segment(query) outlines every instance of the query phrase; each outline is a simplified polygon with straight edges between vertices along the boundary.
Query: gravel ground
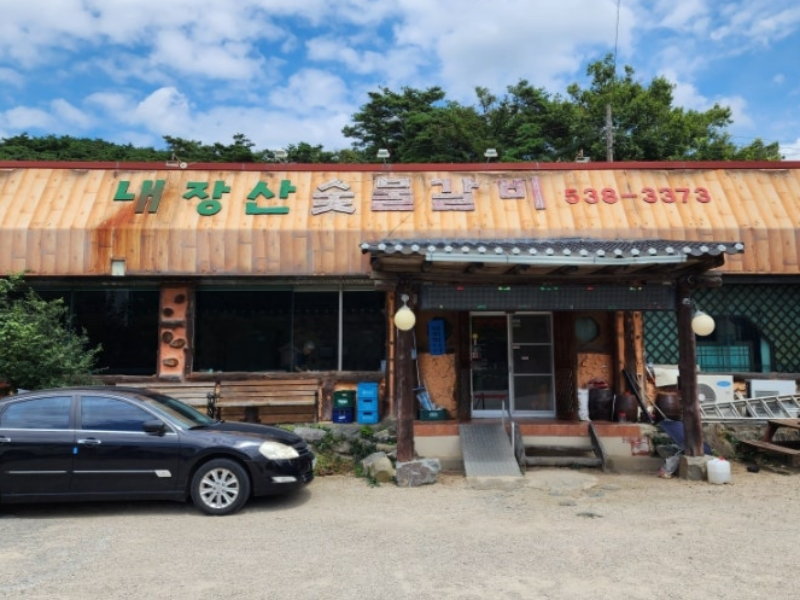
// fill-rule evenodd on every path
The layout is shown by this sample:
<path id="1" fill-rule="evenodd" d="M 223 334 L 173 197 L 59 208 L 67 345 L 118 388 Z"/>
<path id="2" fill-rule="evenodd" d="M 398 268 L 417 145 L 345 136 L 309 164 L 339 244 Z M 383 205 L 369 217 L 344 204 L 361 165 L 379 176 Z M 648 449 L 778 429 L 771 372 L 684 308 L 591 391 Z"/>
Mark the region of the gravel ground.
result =
<path id="1" fill-rule="evenodd" d="M 734 462 L 731 484 L 721 485 L 660 478 L 650 474 L 612 474 L 566 469 L 529 471 L 520 486 L 503 489 L 474 489 L 459 475 L 442 475 L 438 484 L 405 490 L 389 484 L 370 487 L 365 480 L 346 477 L 321 477 L 296 496 L 255 500 L 234 517 L 203 517 L 188 504 L 150 503 L 3 506 L 0 514 L 0 597 L 46 598 L 305 599 L 469 599 L 506 598 L 591 599 L 794 598 L 797 566 L 794 557 L 800 511 L 800 476 L 768 472 L 750 473 Z"/>

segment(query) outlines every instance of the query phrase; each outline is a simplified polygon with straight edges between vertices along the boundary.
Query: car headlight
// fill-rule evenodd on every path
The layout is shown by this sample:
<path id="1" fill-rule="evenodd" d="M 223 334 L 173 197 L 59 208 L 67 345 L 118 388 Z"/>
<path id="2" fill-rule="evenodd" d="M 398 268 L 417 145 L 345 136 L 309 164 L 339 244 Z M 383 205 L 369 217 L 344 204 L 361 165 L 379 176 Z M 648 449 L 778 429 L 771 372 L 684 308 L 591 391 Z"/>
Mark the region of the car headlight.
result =
<path id="1" fill-rule="evenodd" d="M 266 458 L 271 460 L 292 459 L 300 457 L 298 453 L 293 447 L 278 442 L 270 441 L 264 441 L 259 447 L 259 452 Z"/>

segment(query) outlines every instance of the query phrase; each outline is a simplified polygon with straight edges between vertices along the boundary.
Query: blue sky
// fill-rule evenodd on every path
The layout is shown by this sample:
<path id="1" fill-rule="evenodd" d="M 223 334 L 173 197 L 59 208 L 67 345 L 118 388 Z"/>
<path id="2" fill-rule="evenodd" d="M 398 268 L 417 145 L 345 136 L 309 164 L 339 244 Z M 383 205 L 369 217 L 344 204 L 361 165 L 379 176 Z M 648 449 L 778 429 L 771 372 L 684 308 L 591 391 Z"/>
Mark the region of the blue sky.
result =
<path id="1" fill-rule="evenodd" d="M 391 88 L 442 86 L 450 99 L 473 105 L 476 85 L 500 94 L 521 79 L 559 94 L 572 82 L 585 83 L 585 66 L 616 50 L 618 65 L 631 65 L 644 83 L 661 74 L 675 84 L 675 105 L 703 111 L 717 103 L 733 108 L 734 123 L 730 129 L 736 144 L 748 144 L 756 137 L 780 143 L 785 158 L 800 161 L 800 4 L 795 0 L 67 0 L 0 0 L 0 138 L 26 132 L 35 137 L 50 134 L 97 138 L 143 146 L 163 147 L 164 134 L 202 141 L 230 143 L 235 133 L 245 133 L 259 149 L 276 149 L 302 140 L 332 150 L 350 147 L 340 130 L 367 100 L 367 93 L 383 86 Z"/>

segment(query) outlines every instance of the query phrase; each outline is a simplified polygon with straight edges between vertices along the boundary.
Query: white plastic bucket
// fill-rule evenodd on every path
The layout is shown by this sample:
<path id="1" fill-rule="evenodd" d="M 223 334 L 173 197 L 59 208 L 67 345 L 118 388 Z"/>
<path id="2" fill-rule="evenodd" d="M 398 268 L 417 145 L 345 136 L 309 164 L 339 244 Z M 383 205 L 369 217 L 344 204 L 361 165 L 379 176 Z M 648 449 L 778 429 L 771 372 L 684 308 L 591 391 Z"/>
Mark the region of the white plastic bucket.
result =
<path id="1" fill-rule="evenodd" d="M 589 388 L 578 388 L 578 416 L 579 420 L 584 421 L 588 421 L 589 419 L 588 398 L 589 394 Z"/>
<path id="2" fill-rule="evenodd" d="M 707 478 L 709 483 L 716 484 L 723 484 L 731 482 L 731 472 L 730 463 L 723 458 L 715 458 L 707 461 Z"/>

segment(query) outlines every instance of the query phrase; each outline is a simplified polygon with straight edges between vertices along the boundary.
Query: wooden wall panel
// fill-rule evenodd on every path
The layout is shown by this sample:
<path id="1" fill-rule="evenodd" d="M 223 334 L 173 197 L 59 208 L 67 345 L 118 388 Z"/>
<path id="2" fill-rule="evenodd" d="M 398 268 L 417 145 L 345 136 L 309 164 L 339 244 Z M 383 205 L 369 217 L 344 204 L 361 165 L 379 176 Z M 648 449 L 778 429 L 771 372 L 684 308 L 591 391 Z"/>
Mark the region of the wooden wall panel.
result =
<path id="1" fill-rule="evenodd" d="M 0 164 L 0 273 L 28 270 L 39 275 L 110 275 L 111 258 L 124 258 L 129 275 L 238 275 L 249 276 L 360 275 L 368 272 L 368 262 L 360 253 L 359 242 L 387 238 L 471 238 L 488 239 L 582 237 L 601 239 L 635 239 L 654 238 L 745 243 L 745 254 L 726 257 L 725 272 L 748 274 L 800 274 L 798 231 L 800 227 L 800 163 L 783 163 L 767 168 L 730 167 L 619 165 L 612 169 L 514 168 L 492 165 L 478 171 L 418 170 L 401 171 L 402 165 L 341 171 L 282 170 L 225 170 L 225 166 L 206 170 L 151 168 L 6 167 Z M 377 177 L 408 177 L 416 206 L 414 211 L 371 211 L 371 196 Z M 350 187 L 354 213 L 332 211 L 311 215 L 318 186 L 337 180 Z M 463 179 L 475 180 L 474 210 L 433 210 L 433 195 L 443 192 L 433 181 L 449 179 L 453 193 L 462 193 Z M 136 213 L 136 201 L 113 201 L 121 182 L 127 182 L 128 193 L 138 194 L 146 181 L 166 181 L 157 213 Z M 216 180 L 230 188 L 222 195 L 220 212 L 210 217 L 198 214 L 199 199 L 183 199 L 190 182 L 207 182 L 209 194 Z M 246 214 L 247 195 L 262 181 L 276 194 L 274 199 L 259 198 L 258 206 L 289 207 L 289 214 Z M 686 200 L 645 202 L 644 189 L 689 189 Z M 498 181 L 516 179 L 525 183 L 525 198 L 501 199 Z M 282 180 L 289 180 L 295 189 L 286 200 L 278 197 Z M 604 189 L 613 191 L 615 198 L 590 202 L 590 189 L 601 195 Z M 531 182 L 536 177 L 544 207 L 537 210 Z M 566 190 L 575 189 L 580 201 L 569 204 L 565 198 Z M 697 188 L 708 190 L 710 202 L 697 202 Z"/>

